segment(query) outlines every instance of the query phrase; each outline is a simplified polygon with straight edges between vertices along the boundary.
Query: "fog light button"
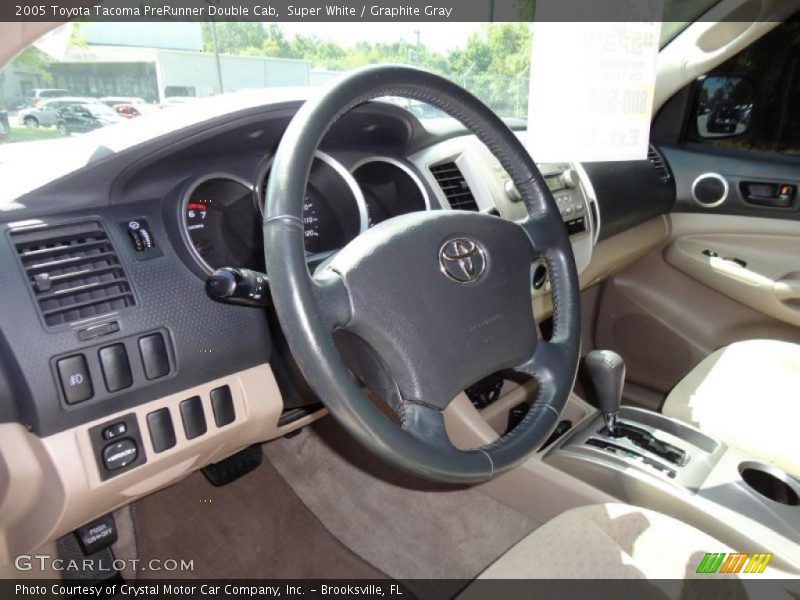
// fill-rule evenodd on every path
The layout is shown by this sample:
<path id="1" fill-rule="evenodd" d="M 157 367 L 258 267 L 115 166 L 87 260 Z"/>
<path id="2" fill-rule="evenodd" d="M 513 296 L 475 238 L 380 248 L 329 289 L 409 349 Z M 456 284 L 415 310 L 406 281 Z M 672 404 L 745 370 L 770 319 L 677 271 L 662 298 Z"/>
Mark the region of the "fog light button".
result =
<path id="1" fill-rule="evenodd" d="M 57 364 L 57 368 L 65 399 L 68 404 L 73 404 L 87 400 L 93 396 L 93 389 L 87 363 L 85 358 L 81 353 L 58 360 Z"/>

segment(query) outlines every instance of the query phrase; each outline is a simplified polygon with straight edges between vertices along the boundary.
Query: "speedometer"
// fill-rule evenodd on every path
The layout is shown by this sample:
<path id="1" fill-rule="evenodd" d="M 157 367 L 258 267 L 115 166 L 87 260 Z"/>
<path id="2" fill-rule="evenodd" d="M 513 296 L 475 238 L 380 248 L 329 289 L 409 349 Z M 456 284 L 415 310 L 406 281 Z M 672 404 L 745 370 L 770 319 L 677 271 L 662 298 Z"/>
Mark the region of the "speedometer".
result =
<path id="1" fill-rule="evenodd" d="M 365 203 L 362 192 L 349 173 L 333 158 L 321 152 L 317 152 L 309 176 L 306 193 L 303 204 L 303 215 L 305 249 L 310 258 L 323 256 L 343 247 L 365 229 L 367 220 Z M 269 168 L 263 178 L 261 195 L 263 199 L 268 182 Z"/>
<path id="2" fill-rule="evenodd" d="M 181 205 L 183 230 L 191 252 L 207 271 L 225 267 L 241 267 L 264 272 L 263 238 L 261 229 L 263 220 L 262 210 L 270 163 L 261 169 L 257 190 L 234 176 L 220 174 L 204 177 L 191 186 Z M 367 211 L 363 193 L 350 173 L 338 162 L 322 152 L 318 152 L 310 170 L 303 206 L 304 242 L 309 261 L 318 260 L 343 247 L 367 228 Z"/>
<path id="3" fill-rule="evenodd" d="M 304 226 L 304 237 L 306 249 L 309 253 L 317 253 L 321 250 L 319 248 L 321 236 L 321 224 L 319 202 L 320 201 L 307 193 L 304 200 L 302 218 Z"/>

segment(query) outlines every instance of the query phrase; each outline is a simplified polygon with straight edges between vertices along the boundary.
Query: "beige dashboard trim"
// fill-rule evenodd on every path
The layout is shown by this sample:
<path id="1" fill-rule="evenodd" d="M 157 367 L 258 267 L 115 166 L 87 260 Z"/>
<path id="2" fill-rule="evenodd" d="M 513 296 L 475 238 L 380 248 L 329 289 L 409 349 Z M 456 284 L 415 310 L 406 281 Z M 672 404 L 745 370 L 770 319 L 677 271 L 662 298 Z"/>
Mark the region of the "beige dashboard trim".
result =
<path id="1" fill-rule="evenodd" d="M 692 212 L 688 213 L 674 212 L 668 216 L 670 224 L 670 241 L 691 235 L 710 234 L 738 234 L 788 236 L 797 236 L 800 231 L 800 222 L 793 220 L 785 219 Z"/>
<path id="2" fill-rule="evenodd" d="M 630 265 L 662 245 L 668 239 L 669 231 L 667 217 L 659 216 L 597 243 L 593 250 L 591 260 L 579 276 L 581 290 L 586 289 Z M 534 296 L 533 301 L 534 316 L 539 321 L 552 315 L 552 304 L 551 293 Z"/>
<path id="3" fill-rule="evenodd" d="M 569 508 L 612 501 L 612 497 L 597 488 L 587 484 L 543 461 L 544 452 L 539 451 L 518 467 L 505 474 L 480 485 L 479 489 L 508 505 L 530 516 L 541 524 L 548 521 Z M 469 449 L 493 442 L 499 437 L 497 431 L 472 404 L 464 393 L 457 396 L 444 412 L 446 431 L 453 444 L 459 449 Z M 570 394 L 562 418 L 572 421 L 574 429 L 598 414 L 596 410 L 575 394 Z M 518 401 L 535 399 L 536 386 L 525 385 L 513 388 L 507 395 Z"/>
<path id="4" fill-rule="evenodd" d="M 269 364 L 263 364 L 147 403 L 47 437 L 39 438 L 18 424 L 0 423 L 0 562 L 0 566 L 6 565 L 17 555 L 27 553 L 97 517 L 112 511 L 158 489 L 175 482 L 201 467 L 220 460 L 252 444 L 279 437 L 325 414 L 323 410 L 285 427 L 277 427 L 284 404 Z M 136 414 L 147 459 L 146 463 L 105 481 L 101 481 L 89 437 L 88 429 L 130 413 Z M 177 442 L 175 446 L 158 454 L 154 453 L 147 426 L 146 414 L 162 408 L 169 408 L 175 426 Z M 183 431 L 178 404 L 193 395 L 202 399 L 208 425 L 207 434 L 188 441 Z M 223 385 L 230 385 L 236 413 L 235 422 L 220 428 L 215 425 L 209 397 L 211 390 Z"/>

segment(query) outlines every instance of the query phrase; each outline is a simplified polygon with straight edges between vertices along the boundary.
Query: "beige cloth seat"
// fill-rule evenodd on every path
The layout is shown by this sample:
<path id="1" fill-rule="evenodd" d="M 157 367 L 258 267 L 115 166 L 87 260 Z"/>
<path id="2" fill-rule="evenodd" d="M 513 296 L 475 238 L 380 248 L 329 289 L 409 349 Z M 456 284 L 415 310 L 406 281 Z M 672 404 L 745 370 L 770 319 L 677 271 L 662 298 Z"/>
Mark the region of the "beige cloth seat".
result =
<path id="1" fill-rule="evenodd" d="M 704 597 L 754 597 L 741 588 L 732 579 L 777 579 L 785 581 L 770 583 L 768 590 L 758 586 L 755 597 L 792 598 L 786 590 L 797 590 L 796 575 L 775 568 L 768 563 L 763 574 L 698 574 L 696 570 L 707 553 L 734 553 L 729 547 L 692 526 L 660 513 L 624 504 L 603 504 L 581 507 L 567 511 L 548 522 L 520 541 L 481 574 L 478 580 L 491 579 L 606 579 L 639 579 L 649 592 L 646 597 L 654 597 L 652 591 L 662 591 L 667 598 L 686 597 L 682 579 L 712 579 L 728 586 L 720 589 L 718 594 L 709 596 L 712 589 L 703 586 Z M 567 594 L 563 584 L 555 584 L 549 597 L 578 597 L 591 590 L 574 583 L 574 593 Z M 485 597 L 487 589 L 476 581 L 464 591 L 459 600 L 471 600 Z M 548 596 L 544 582 L 537 582 L 537 589 Z M 620 584 L 620 591 L 630 594 L 633 588 Z M 612 597 L 610 586 L 604 586 L 605 597 Z"/>
<path id="2" fill-rule="evenodd" d="M 603 504 L 582 507 L 564 512 L 524 538 L 481 574 L 480 578 L 499 579 L 532 578 L 672 579 L 698 576 L 695 571 L 707 552 L 733 552 L 728 547 L 692 526 L 660 513 L 624 504 Z"/>
<path id="3" fill-rule="evenodd" d="M 775 465 L 796 476 L 800 476 L 800 437 L 797 433 L 797 427 L 800 422 L 800 345 L 772 340 L 750 340 L 729 345 L 711 354 L 693 369 L 670 393 L 662 410 L 663 414 L 690 423 L 709 435 L 753 455 L 763 462 Z"/>

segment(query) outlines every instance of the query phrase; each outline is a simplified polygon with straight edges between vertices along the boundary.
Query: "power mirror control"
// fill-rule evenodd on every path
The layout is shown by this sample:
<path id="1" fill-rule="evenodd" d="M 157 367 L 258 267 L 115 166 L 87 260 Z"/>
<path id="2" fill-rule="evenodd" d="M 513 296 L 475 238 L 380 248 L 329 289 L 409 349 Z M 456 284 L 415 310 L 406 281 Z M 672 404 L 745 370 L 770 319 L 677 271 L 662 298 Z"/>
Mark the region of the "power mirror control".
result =
<path id="1" fill-rule="evenodd" d="M 132 412 L 89 428 L 89 438 L 97 466 L 100 480 L 104 481 L 117 476 L 147 462 L 147 458 L 138 424 L 137 414 Z"/>

